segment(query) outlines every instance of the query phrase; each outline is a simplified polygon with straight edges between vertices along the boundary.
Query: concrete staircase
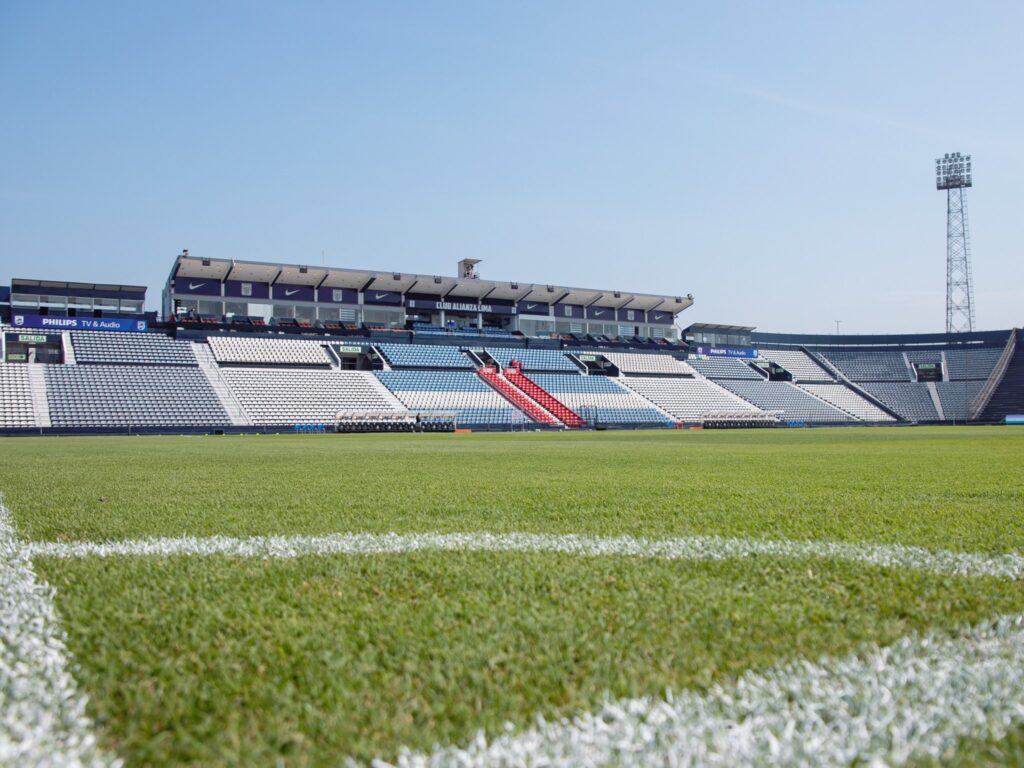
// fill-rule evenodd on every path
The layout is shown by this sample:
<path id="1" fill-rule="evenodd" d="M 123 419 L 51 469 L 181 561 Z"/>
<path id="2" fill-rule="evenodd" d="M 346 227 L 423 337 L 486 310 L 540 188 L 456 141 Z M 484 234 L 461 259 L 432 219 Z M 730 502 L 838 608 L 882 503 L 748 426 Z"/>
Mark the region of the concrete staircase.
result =
<path id="1" fill-rule="evenodd" d="M 192 348 L 200 369 L 211 385 L 232 424 L 236 426 L 252 426 L 253 422 L 232 392 L 221 374 L 209 345 L 198 342 L 192 342 Z"/>
<path id="2" fill-rule="evenodd" d="M 32 364 L 27 366 L 31 398 L 36 426 L 42 428 L 48 428 L 52 426 L 50 415 L 47 392 L 44 373 L 42 365 Z"/>

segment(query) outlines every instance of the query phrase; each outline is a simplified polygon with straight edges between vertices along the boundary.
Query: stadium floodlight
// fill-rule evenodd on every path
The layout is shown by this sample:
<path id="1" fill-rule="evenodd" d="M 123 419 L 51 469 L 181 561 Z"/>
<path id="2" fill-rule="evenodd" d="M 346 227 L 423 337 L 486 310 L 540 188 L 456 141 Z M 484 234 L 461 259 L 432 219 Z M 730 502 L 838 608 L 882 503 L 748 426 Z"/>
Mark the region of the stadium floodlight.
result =
<path id="1" fill-rule="evenodd" d="M 967 213 L 964 189 L 972 186 L 972 169 L 971 156 L 957 153 L 948 153 L 935 161 L 936 189 L 947 191 L 947 269 L 946 332 L 950 333 L 974 331 L 975 320 Z"/>
<path id="2" fill-rule="evenodd" d="M 948 153 L 936 160 L 936 187 L 939 191 L 960 188 L 972 187 L 972 173 L 971 156 L 957 153 Z"/>

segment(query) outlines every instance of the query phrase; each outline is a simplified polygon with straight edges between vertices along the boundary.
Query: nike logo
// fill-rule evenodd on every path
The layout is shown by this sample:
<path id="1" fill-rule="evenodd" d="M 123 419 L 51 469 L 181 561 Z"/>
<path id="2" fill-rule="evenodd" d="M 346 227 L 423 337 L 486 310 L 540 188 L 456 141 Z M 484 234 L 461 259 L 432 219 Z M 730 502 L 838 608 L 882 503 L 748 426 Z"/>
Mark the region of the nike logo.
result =
<path id="1" fill-rule="evenodd" d="M 602 316 L 604 313 L 604 311 L 602 310 L 595 310 L 594 313 L 595 316 Z"/>
<path id="2" fill-rule="evenodd" d="M 207 283 L 203 282 L 194 284 L 190 282 L 189 281 L 188 288 L 190 290 L 194 290 L 205 285 Z"/>
<path id="3" fill-rule="evenodd" d="M 293 295 L 299 292 L 302 289 L 294 289 L 290 290 L 286 289 L 284 293 L 286 297 L 289 296 Z"/>
<path id="4" fill-rule="evenodd" d="M 375 293 L 375 299 L 379 300 L 380 299 L 385 298 L 389 296 L 389 293 Z"/>
<path id="5" fill-rule="evenodd" d="M 532 309 L 538 306 L 537 304 L 527 304 L 526 308 L 527 310 Z"/>

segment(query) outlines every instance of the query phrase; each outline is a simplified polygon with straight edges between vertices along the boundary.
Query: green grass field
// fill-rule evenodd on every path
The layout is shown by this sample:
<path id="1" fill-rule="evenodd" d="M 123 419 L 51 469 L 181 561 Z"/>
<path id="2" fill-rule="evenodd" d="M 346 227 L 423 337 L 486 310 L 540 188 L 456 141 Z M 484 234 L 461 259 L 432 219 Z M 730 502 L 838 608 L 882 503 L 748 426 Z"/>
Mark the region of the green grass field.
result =
<path id="1" fill-rule="evenodd" d="M 224 556 L 36 557 L 35 570 L 50 584 L 101 743 L 130 764 L 243 764 L 338 765 L 344 758 L 392 760 L 403 747 L 427 753 L 437 744 L 466 744 L 480 728 L 491 736 L 550 718 L 595 710 L 606 697 L 662 696 L 666 689 L 704 691 L 717 682 L 796 659 L 847 654 L 931 629 L 947 633 L 999 615 L 1024 613 L 1024 585 L 1012 579 L 960 577 L 852 562 L 766 558 L 702 561 L 530 552 L 424 551 L 373 555 L 312 555 L 283 560 Z M 497 434 L 18 439 L 6 441 L 0 486 L 22 540 L 45 542 L 135 540 L 149 537 L 315 535 L 350 532 L 515 532 L 668 538 L 702 536 L 897 544 L 992 555 L 1024 551 L 1024 432 L 1003 428 L 851 428 L 822 430 Z M 999 763 L 1024 759 L 1020 728 L 1004 739 L 966 739 L 951 761 Z"/>

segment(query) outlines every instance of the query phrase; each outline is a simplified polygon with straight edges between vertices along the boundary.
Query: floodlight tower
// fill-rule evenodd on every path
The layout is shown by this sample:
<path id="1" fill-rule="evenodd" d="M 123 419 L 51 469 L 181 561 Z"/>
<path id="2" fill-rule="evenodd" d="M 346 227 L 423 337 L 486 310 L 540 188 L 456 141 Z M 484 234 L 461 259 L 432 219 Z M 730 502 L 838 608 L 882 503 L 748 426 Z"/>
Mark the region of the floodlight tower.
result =
<path id="1" fill-rule="evenodd" d="M 936 189 L 947 191 L 947 268 L 946 333 L 973 331 L 975 321 L 966 204 L 964 189 L 972 186 L 971 156 L 958 153 L 949 153 L 936 160 Z"/>

